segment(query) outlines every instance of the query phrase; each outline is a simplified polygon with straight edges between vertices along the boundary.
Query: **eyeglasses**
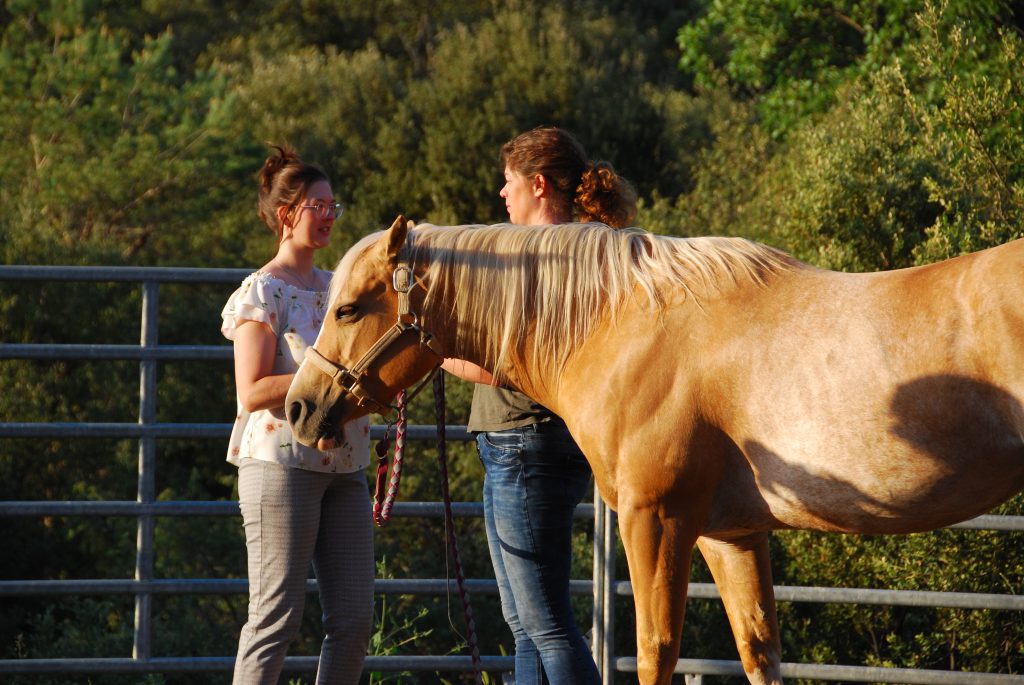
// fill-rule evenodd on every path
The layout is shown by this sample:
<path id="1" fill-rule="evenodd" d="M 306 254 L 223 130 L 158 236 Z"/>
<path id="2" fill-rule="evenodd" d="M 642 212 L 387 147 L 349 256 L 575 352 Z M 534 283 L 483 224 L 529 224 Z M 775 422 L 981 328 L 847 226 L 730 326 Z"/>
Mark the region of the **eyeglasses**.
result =
<path id="1" fill-rule="evenodd" d="M 335 202 L 326 202 L 318 200 L 308 204 L 299 205 L 299 208 L 312 210 L 316 213 L 317 217 L 323 220 L 330 218 L 335 220 L 342 215 L 344 208 L 341 203 Z"/>

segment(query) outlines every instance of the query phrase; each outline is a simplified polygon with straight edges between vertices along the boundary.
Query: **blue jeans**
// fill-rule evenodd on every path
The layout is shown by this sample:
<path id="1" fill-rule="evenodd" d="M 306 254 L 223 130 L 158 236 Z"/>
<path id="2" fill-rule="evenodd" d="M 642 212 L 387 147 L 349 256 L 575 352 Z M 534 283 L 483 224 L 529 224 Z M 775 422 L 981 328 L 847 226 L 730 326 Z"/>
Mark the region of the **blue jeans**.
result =
<path id="1" fill-rule="evenodd" d="M 589 649 L 574 620 L 569 591 L 573 511 L 588 489 L 592 474 L 589 465 L 563 425 L 538 424 L 534 426 L 477 434 L 477 446 L 485 471 L 483 502 L 488 543 L 500 594 L 503 615 L 515 638 L 515 672 L 517 685 L 584 683 L 601 683 Z"/>

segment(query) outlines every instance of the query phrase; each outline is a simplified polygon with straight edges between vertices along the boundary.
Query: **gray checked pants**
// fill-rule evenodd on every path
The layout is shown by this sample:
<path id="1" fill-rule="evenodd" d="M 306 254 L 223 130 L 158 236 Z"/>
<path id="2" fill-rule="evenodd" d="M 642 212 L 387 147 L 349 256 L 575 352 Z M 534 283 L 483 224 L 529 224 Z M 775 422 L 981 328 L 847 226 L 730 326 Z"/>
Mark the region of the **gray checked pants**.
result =
<path id="1" fill-rule="evenodd" d="M 373 622 L 374 550 L 370 503 L 366 477 L 362 472 L 343 474 L 320 473 L 247 458 L 239 468 L 239 497 L 248 554 L 249 594 L 248 619 L 240 634 L 233 685 L 277 685 L 287 649 L 299 632 L 306 596 L 306 585 L 311 561 L 319 584 L 324 634 L 316 682 L 320 685 L 358 684 Z"/>

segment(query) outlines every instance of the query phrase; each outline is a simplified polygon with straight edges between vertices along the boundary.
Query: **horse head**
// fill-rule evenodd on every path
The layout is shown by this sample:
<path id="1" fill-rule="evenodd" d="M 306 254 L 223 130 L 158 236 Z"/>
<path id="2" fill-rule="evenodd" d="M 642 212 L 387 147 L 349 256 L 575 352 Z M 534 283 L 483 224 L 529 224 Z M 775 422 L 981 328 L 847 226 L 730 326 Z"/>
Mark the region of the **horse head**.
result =
<path id="1" fill-rule="evenodd" d="M 303 444 L 328 449 L 335 446 L 343 423 L 371 412 L 387 415 L 398 392 L 429 373 L 442 362 L 440 350 L 428 334 L 419 327 L 422 295 L 415 292 L 416 279 L 411 267 L 407 242 L 410 225 L 401 214 L 388 230 L 367 237 L 352 247 L 339 263 L 332 280 L 326 317 L 317 340 L 306 352 L 306 358 L 293 380 L 285 401 L 287 416 L 295 437 Z"/>

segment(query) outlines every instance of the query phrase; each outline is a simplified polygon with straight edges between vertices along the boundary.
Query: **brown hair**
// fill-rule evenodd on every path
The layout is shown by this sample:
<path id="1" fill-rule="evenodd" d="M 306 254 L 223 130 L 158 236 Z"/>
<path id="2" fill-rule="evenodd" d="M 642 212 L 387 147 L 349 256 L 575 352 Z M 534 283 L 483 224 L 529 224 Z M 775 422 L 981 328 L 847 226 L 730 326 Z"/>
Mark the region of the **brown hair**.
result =
<path id="1" fill-rule="evenodd" d="M 283 226 L 277 211 L 280 206 L 288 206 L 290 211 L 305 197 L 311 186 L 320 181 L 329 181 L 325 172 L 317 166 L 302 161 L 296 153 L 287 146 L 270 145 L 278 152 L 267 157 L 257 176 L 259 185 L 258 202 L 258 214 L 270 231 L 280 239 L 283 231 Z"/>
<path id="2" fill-rule="evenodd" d="M 588 158 L 582 146 L 570 132 L 557 127 L 539 127 L 516 136 L 501 147 L 500 162 L 517 173 L 532 177 L 537 174 L 543 175 L 552 186 L 555 192 L 572 210 L 575 217 L 582 222 L 598 221 L 615 228 L 627 226 L 636 215 L 636 193 L 629 181 L 616 173 L 611 164 L 605 161 L 592 162 Z"/>

